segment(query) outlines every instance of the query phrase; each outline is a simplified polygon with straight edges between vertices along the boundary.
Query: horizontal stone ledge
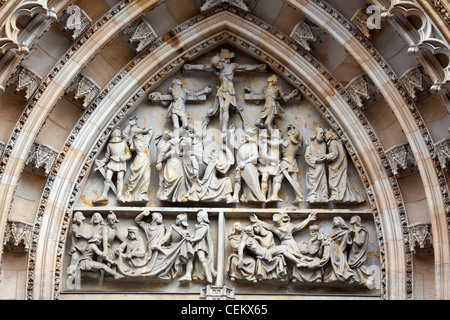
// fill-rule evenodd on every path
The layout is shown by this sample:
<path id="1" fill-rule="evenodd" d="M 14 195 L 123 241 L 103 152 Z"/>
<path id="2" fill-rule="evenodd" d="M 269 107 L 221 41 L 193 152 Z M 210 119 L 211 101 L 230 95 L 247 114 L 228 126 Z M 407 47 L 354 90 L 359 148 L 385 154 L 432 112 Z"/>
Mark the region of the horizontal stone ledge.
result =
<path id="1" fill-rule="evenodd" d="M 309 209 L 279 208 L 222 208 L 184 207 L 119 207 L 79 207 L 74 208 L 73 212 L 79 211 L 87 213 L 93 212 L 107 213 L 110 211 L 117 213 L 130 213 L 128 212 L 138 213 L 147 210 L 151 212 L 182 213 L 180 212 L 192 213 L 196 213 L 201 210 L 207 211 L 210 213 L 217 213 L 222 212 L 225 214 L 244 214 L 248 213 L 253 214 L 273 214 L 284 210 L 291 214 L 309 214 L 313 212 L 320 214 L 361 214 L 365 215 L 369 214 L 372 215 L 372 211 L 369 209 L 319 209 L 313 208 Z"/>
<path id="2" fill-rule="evenodd" d="M 59 300 L 95 300 L 98 295 L 102 293 L 102 300 L 159 300 L 158 303 L 169 301 L 173 303 L 172 299 L 174 300 L 187 299 L 199 299 L 199 292 L 172 292 L 150 291 L 67 291 L 62 291 L 58 297 Z M 243 292 L 235 292 L 235 295 L 242 298 L 246 296 L 253 296 L 252 300 L 269 300 L 311 300 L 311 298 L 315 300 L 328 300 L 332 299 L 341 300 L 378 300 L 381 298 L 381 294 L 331 294 L 303 293 L 265 293 Z"/>

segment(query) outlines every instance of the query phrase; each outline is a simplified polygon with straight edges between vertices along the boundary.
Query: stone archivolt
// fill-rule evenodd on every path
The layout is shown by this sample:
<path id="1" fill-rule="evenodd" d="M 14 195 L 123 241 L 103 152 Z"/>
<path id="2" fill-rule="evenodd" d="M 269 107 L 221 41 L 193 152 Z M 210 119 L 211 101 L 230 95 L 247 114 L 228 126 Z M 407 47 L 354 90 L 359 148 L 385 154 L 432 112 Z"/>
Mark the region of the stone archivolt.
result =
<path id="1" fill-rule="evenodd" d="M 221 38 L 223 39 L 227 39 L 226 36 L 225 38 Z M 106 135 L 105 138 L 107 137 Z"/>
<path id="2" fill-rule="evenodd" d="M 328 114 L 327 120 L 331 122 L 334 130 L 338 132 L 343 139 L 343 143 L 348 149 L 349 154 L 353 160 L 357 159 L 359 155 L 358 151 L 353 150 L 353 146 L 352 142 L 354 143 L 354 140 L 349 143 L 345 134 L 341 134 L 342 128 L 341 130 L 340 126 L 332 122 L 335 120 L 333 116 Z M 369 179 L 367 179 L 367 176 L 362 175 L 364 185 L 368 194 L 371 207 L 374 209 L 375 221 L 376 225 L 382 223 L 377 215 L 378 213 L 377 209 L 378 209 L 374 199 L 373 193 L 368 192 L 369 188 L 374 186 L 369 183 L 368 184 Z M 133 108 L 133 104 L 130 104 L 127 109 L 120 111 L 125 114 L 120 115 L 120 114 L 111 122 L 110 126 L 112 131 L 117 125 L 117 121 L 115 120 L 125 119 L 124 116 L 128 110 Z M 51 189 L 51 184 L 55 181 L 59 182 L 58 181 L 57 179 L 55 180 L 55 174 L 60 166 L 61 164 L 61 157 L 59 160 L 60 162 L 56 161 L 56 165 L 52 175 L 50 175 L 49 180 L 48 190 L 47 191 Z M 80 183 L 82 179 L 78 178 L 77 182 L 75 183 L 78 184 L 74 188 L 74 190 L 71 197 L 71 204 L 72 206 L 75 198 L 76 198 L 77 194 L 77 190 L 79 190 L 79 184 Z M 93 159 L 96 157 L 91 157 L 84 165 L 82 169 L 82 175 L 86 174 L 86 172 L 89 168 L 89 166 L 93 163 Z M 104 142 L 109 138 L 109 134 L 107 133 L 103 133 L 103 137 L 99 143 L 95 146 L 96 151 L 99 152 L 100 150 L 100 145 Z M 400 212 L 402 208 L 401 201 L 402 203 L 401 196 L 402 195 L 398 195 L 399 193 L 394 191 L 395 194 L 399 204 L 398 208 L 399 208 Z M 69 219 L 67 219 L 68 214 L 66 211 L 66 218 L 64 222 L 63 223 L 63 228 L 68 227 L 69 223 Z M 358 168 L 362 168 L 363 169 L 360 169 L 362 173 L 364 170 L 361 163 L 357 161 L 356 160 L 355 164 Z M 276 60 L 275 63 L 269 65 L 275 70 L 280 71 L 283 67 L 283 63 L 278 69 L 274 67 Z M 11 144 L 8 145 L 8 150 L 9 150 L 6 155 L 7 157 L 4 159 L 9 159 L 7 158 L 11 153 Z M 302 91 L 302 95 L 303 93 L 308 99 L 309 100 L 310 99 L 312 95 L 304 92 L 305 91 Z M 38 234 L 40 225 L 38 219 L 37 226 L 36 231 L 35 238 Z M 295 87 L 302 88 L 303 90 L 304 85 L 297 82 Z M 253 50 L 252 45 L 246 44 L 243 45 L 247 47 L 247 49 Z M 87 115 L 88 115 L 93 112 L 93 109 L 89 110 L 89 108 L 87 108 Z M 55 291 L 58 291 L 58 281 L 56 281 L 55 287 Z M 158 83 L 158 79 L 153 79 L 153 84 L 154 84 Z M 57 266 L 61 265 L 61 260 L 57 260 Z M 131 140 L 130 145 L 134 142 L 134 137 L 136 136 L 135 134 Z M 64 244 L 64 233 L 63 236 L 60 243 Z M 66 154 L 67 150 L 68 149 L 65 149 L 62 155 L 63 158 L 65 152 Z M 378 153 L 383 156 L 383 151 L 382 150 Z M 140 94 L 139 97 L 143 97 L 146 95 L 144 94 Z M 44 202 L 48 201 L 47 200 L 46 196 L 44 196 Z M 152 84 L 148 84 L 147 89 L 152 86 Z M 372 140 L 377 140 L 372 134 Z M 389 179 L 394 182 L 392 183 L 395 184 L 395 179 Z M 231 39 L 234 35 L 230 34 L 229 36 Z M 260 59 L 264 62 L 266 62 L 266 59 Z M 114 85 L 113 83 L 110 88 L 113 89 Z M 383 265 L 384 261 L 382 261 L 382 266 L 380 267 L 384 268 Z M 379 234 L 380 238 L 380 239 L 384 236 Z M 99 101 L 97 98 L 97 102 L 101 102 L 101 98 Z M 71 135 L 70 139 L 74 139 L 73 135 L 72 137 Z M 377 232 L 380 232 L 380 229 L 378 228 Z M 175 66 L 178 63 L 180 62 L 175 62 Z M 417 87 L 417 83 L 413 84 Z M 363 117 L 360 121 L 364 121 Z M 44 205 L 43 207 L 45 211 L 46 210 Z M 31 275 L 33 275 L 33 272 L 30 272 Z M 61 269 L 61 268 L 57 270 L 58 271 L 62 270 Z M 197 49 L 200 51 L 203 49 Z M 261 51 L 257 53 L 261 54 Z M 96 102 L 94 100 L 94 106 Z M 84 153 L 88 155 L 88 152 Z M 60 185 L 57 182 L 56 185 Z M 80 127 L 76 130 L 81 129 Z M 198 53 L 193 53 L 194 55 Z M 38 96 L 38 98 L 40 94 L 39 92 Z M 31 281 L 31 286 L 33 285 Z M 161 75 L 164 76 L 164 73 Z M 108 91 L 105 93 L 109 93 Z M 69 141 L 70 145 L 71 141 Z M 69 205 L 69 209 L 70 211 L 70 207 Z M 35 260 L 31 260 L 32 262 Z M 356 110 L 355 113 L 357 114 Z M 385 183 L 386 181 L 382 182 Z M 384 254 L 383 252 L 381 255 Z M 238 43 L 238 41 L 235 42 Z M 152 45 L 149 46 L 152 47 Z M 406 89 L 409 90 L 409 88 Z M 289 76 L 288 74 L 287 77 Z M 387 167 L 389 166 L 384 166 Z M 382 251 L 384 250 L 383 248 Z"/>

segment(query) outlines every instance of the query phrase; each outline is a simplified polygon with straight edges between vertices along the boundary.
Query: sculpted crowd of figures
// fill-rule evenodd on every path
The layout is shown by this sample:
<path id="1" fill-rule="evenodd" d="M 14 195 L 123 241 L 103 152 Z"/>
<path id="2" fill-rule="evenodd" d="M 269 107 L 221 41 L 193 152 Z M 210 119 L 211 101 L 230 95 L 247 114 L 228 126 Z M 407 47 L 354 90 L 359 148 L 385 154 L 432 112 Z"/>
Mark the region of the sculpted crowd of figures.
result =
<path id="1" fill-rule="evenodd" d="M 134 278 L 138 277 L 171 281 L 177 279 L 180 283 L 194 281 L 213 282 L 217 275 L 215 262 L 217 245 L 213 240 L 208 212 L 202 209 L 196 214 L 197 222 L 191 230 L 187 213 L 178 214 L 174 223 L 168 225 L 164 223 L 162 214 L 158 212 L 150 212 L 146 210 L 136 216 L 132 226 L 119 226 L 119 221 L 112 210 L 105 218 L 98 212 L 93 214 L 88 223 L 82 211 L 74 213 L 71 229 L 71 245 L 69 249 L 70 264 L 67 270 L 69 286 L 81 282 L 81 278 L 89 277 L 98 279 L 101 285 L 106 275 L 109 279 Z M 368 233 L 359 216 L 353 216 L 350 220 L 351 227 L 339 216 L 334 217 L 331 235 L 324 234 L 317 225 L 310 225 L 316 218 L 316 214 L 312 213 L 303 221 L 294 224 L 286 210 L 273 214 L 273 224 L 262 221 L 255 215 L 250 216 L 250 223 L 244 227 L 240 222 L 235 222 L 227 243 L 230 254 L 226 264 L 226 271 L 231 281 L 288 281 L 302 283 L 332 282 L 355 283 L 371 288 L 375 280 L 365 265 L 368 253 Z M 300 244 L 295 241 L 295 234 L 309 225 L 309 239 Z"/>
<path id="2" fill-rule="evenodd" d="M 298 163 L 302 142 L 299 130 L 290 124 L 284 133 L 275 126 L 275 120 L 285 112 L 279 101 L 286 102 L 299 96 L 298 89 L 286 95 L 278 84 L 277 76 L 273 75 L 268 78 L 267 85 L 261 93 L 255 93 L 251 87 L 246 87 L 245 101 L 263 101 L 265 105 L 253 125 L 246 123 L 242 114 L 244 107 L 239 105 L 233 81 L 236 72 L 267 72 L 267 65 L 242 65 L 231 62 L 235 54 L 225 49 L 213 57 L 208 65 L 183 65 L 184 72 L 214 72 L 220 81 L 213 107 L 207 112 L 207 116 L 198 125 L 190 119 L 186 110 L 186 103 L 190 101 L 205 101 L 212 90 L 209 86 L 198 92 L 187 90 L 180 79 L 173 80 L 168 94 L 150 93 L 150 101 L 159 101 L 168 108 L 167 117 L 173 123 L 173 129 L 162 132 L 156 139 L 156 154 L 151 156 L 150 147 L 154 130 L 139 127 L 137 118 L 132 118 L 123 131 L 119 127 L 114 130 L 106 147 L 104 158 L 96 161 L 96 169 L 105 177 L 103 193 L 93 201 L 93 205 L 106 205 L 108 201 L 108 191 L 113 190 L 119 203 L 145 205 L 148 201 L 151 173 L 151 157 L 153 157 L 159 174 L 159 183 L 157 197 L 160 201 L 173 203 L 186 202 L 220 202 L 229 204 L 243 202 L 274 202 L 283 201 L 279 195 L 283 180 L 288 181 L 296 196 L 293 203 L 326 203 L 330 202 L 359 203 L 365 199 L 354 190 L 348 181 L 348 169 L 347 156 L 343 143 L 333 131 L 317 127 L 307 143 L 304 159 L 307 165 L 305 177 L 301 177 Z M 220 130 L 216 136 L 209 134 L 208 124 L 215 114 L 219 114 Z M 229 124 L 231 109 L 239 114 L 242 121 L 242 129 L 238 129 L 236 124 Z M 307 194 L 304 200 L 299 179 L 306 179 Z M 130 174 L 126 185 L 124 180 L 129 162 Z M 234 170 L 234 178 L 229 177 Z M 112 182 L 115 175 L 116 183 Z"/>
<path id="3" fill-rule="evenodd" d="M 363 285 L 369 288 L 373 287 L 375 279 L 369 272 L 365 263 L 367 259 L 369 238 L 366 230 L 359 216 L 353 216 L 350 220 L 351 228 L 347 225 L 343 218 L 336 216 L 333 221 L 332 233 L 328 235 L 321 232 L 318 225 L 309 225 L 309 239 L 301 244 L 297 243 L 294 237 L 295 233 L 303 229 L 312 221 L 316 220 L 315 213 L 310 214 L 307 219 L 299 223 L 292 223 L 290 217 L 287 212 L 283 211 L 273 215 L 273 224 L 260 221 L 256 215 L 250 217 L 251 224 L 244 227 L 239 221 L 234 224 L 232 233 L 228 236 L 229 244 L 233 252 L 228 258 L 227 271 L 229 277 L 232 281 L 241 280 L 253 282 L 269 280 L 289 281 L 303 283 L 330 283 L 337 282 Z"/>
<path id="4" fill-rule="evenodd" d="M 82 276 L 89 276 L 103 281 L 105 275 L 115 279 L 143 277 L 171 280 L 179 276 L 179 282 L 188 282 L 197 280 L 212 283 L 217 275 L 214 264 L 214 246 L 211 235 L 208 211 L 200 210 L 197 214 L 197 222 L 193 232 L 189 229 L 188 215 L 184 213 L 177 215 L 175 223 L 167 227 L 163 222 L 163 217 L 161 213 L 144 211 L 135 217 L 135 225 L 127 227 L 117 227 L 119 221 L 114 213 L 110 211 L 105 220 L 99 212 L 93 214 L 89 223 L 81 211 L 74 213 L 71 229 L 71 246 L 68 252 L 71 258 L 67 271 L 68 275 L 68 283 L 73 285 L 80 282 Z M 145 240 L 140 236 L 139 227 L 145 236 Z"/>

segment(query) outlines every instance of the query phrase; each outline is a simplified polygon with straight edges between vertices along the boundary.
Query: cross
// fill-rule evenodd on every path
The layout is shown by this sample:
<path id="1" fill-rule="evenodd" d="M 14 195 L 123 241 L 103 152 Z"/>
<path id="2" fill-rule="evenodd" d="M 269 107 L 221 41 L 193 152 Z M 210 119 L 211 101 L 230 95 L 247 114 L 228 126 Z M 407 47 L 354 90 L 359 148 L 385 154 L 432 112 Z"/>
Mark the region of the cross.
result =
<path id="1" fill-rule="evenodd" d="M 264 108 L 261 112 L 255 124 L 258 127 L 263 128 L 267 128 L 270 132 L 272 129 L 272 124 L 276 117 L 285 112 L 281 106 L 278 101 L 281 100 L 284 102 L 287 102 L 295 98 L 302 99 L 297 89 L 293 90 L 290 94 L 285 94 L 281 87 L 278 84 L 278 80 L 277 76 L 273 75 L 268 78 L 268 84 L 261 93 L 255 93 L 251 87 L 246 87 L 245 89 L 247 93 L 245 95 L 245 100 L 255 102 L 258 104 L 264 101 Z"/>
<path id="2" fill-rule="evenodd" d="M 208 86 L 203 90 L 198 92 L 194 92 L 184 88 L 183 83 L 180 79 L 173 79 L 172 85 L 169 89 L 170 94 L 164 95 L 158 92 L 152 93 L 148 96 L 151 101 L 161 101 L 165 107 L 170 103 L 169 109 L 166 116 L 168 119 L 172 119 L 175 130 L 181 128 L 187 129 L 189 125 L 189 121 L 187 113 L 186 114 L 185 103 L 188 101 L 206 101 L 208 96 L 212 89 Z"/>
<path id="3" fill-rule="evenodd" d="M 204 64 L 197 65 L 187 64 L 183 66 L 183 71 L 192 71 L 215 72 L 219 78 L 221 84 L 216 95 L 216 101 L 213 106 L 208 112 L 206 121 L 218 112 L 220 116 L 221 130 L 223 136 L 226 132 L 229 119 L 229 108 L 232 107 L 240 113 L 244 109 L 237 104 L 236 93 L 233 82 L 235 72 L 247 72 L 251 71 L 262 72 L 267 72 L 267 65 L 263 64 L 255 65 L 231 63 L 231 61 L 235 56 L 235 54 L 226 49 L 222 49 L 219 55 L 213 57 L 210 64 L 202 65 Z"/>

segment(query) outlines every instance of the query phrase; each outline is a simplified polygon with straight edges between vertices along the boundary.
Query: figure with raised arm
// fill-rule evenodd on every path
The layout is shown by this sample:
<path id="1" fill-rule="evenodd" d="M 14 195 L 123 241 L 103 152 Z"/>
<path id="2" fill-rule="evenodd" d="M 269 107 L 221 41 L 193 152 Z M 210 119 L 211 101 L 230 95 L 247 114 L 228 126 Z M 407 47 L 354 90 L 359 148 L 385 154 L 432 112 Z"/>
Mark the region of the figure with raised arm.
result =
<path id="1" fill-rule="evenodd" d="M 220 81 L 220 86 L 217 92 L 217 98 L 213 108 L 208 111 L 208 117 L 212 117 L 219 111 L 222 134 L 225 134 L 227 127 L 228 129 L 229 113 L 230 106 L 238 112 L 240 112 L 244 109 L 238 105 L 236 97 L 236 92 L 233 81 L 236 72 L 245 72 L 254 71 L 265 72 L 267 68 L 266 64 L 258 65 L 239 64 L 231 62 L 231 59 L 235 57 L 235 54 L 226 49 L 222 49 L 220 54 L 213 57 L 210 65 L 195 65 L 187 64 L 183 67 L 185 71 L 211 71 L 216 73 Z"/>
<path id="2" fill-rule="evenodd" d="M 278 84 L 278 77 L 275 75 L 271 75 L 267 81 L 267 86 L 263 90 L 263 94 L 255 94 L 252 88 L 246 86 L 246 90 L 248 93 L 246 96 L 246 100 L 264 100 L 264 107 L 259 115 L 255 125 L 260 128 L 266 128 L 272 130 L 275 118 L 286 112 L 280 105 L 279 100 L 287 102 L 299 95 L 298 89 L 293 90 L 290 94 L 285 94 L 282 88 Z"/>
<path id="3" fill-rule="evenodd" d="M 171 101 L 166 115 L 167 119 L 171 119 L 175 130 L 180 128 L 187 129 L 189 125 L 189 118 L 186 109 L 186 105 L 185 105 L 187 101 L 206 101 L 207 95 L 211 92 L 211 88 L 208 86 L 204 89 L 198 92 L 196 92 L 186 89 L 181 79 L 177 78 L 172 81 L 172 85 L 169 89 L 169 95 L 163 95 L 159 92 L 151 93 L 149 96 L 150 100 L 155 101 L 161 101 L 165 104 Z"/>
<path id="4" fill-rule="evenodd" d="M 148 194 L 150 185 L 151 173 L 150 144 L 153 137 L 153 129 L 151 128 L 146 129 L 142 128 L 137 125 L 137 118 L 133 117 L 124 131 L 124 136 L 128 138 L 129 146 L 130 150 L 136 153 L 135 157 L 130 167 L 130 175 L 128 179 L 128 187 L 125 194 L 125 202 L 141 202 L 145 203 L 149 201 Z"/>

